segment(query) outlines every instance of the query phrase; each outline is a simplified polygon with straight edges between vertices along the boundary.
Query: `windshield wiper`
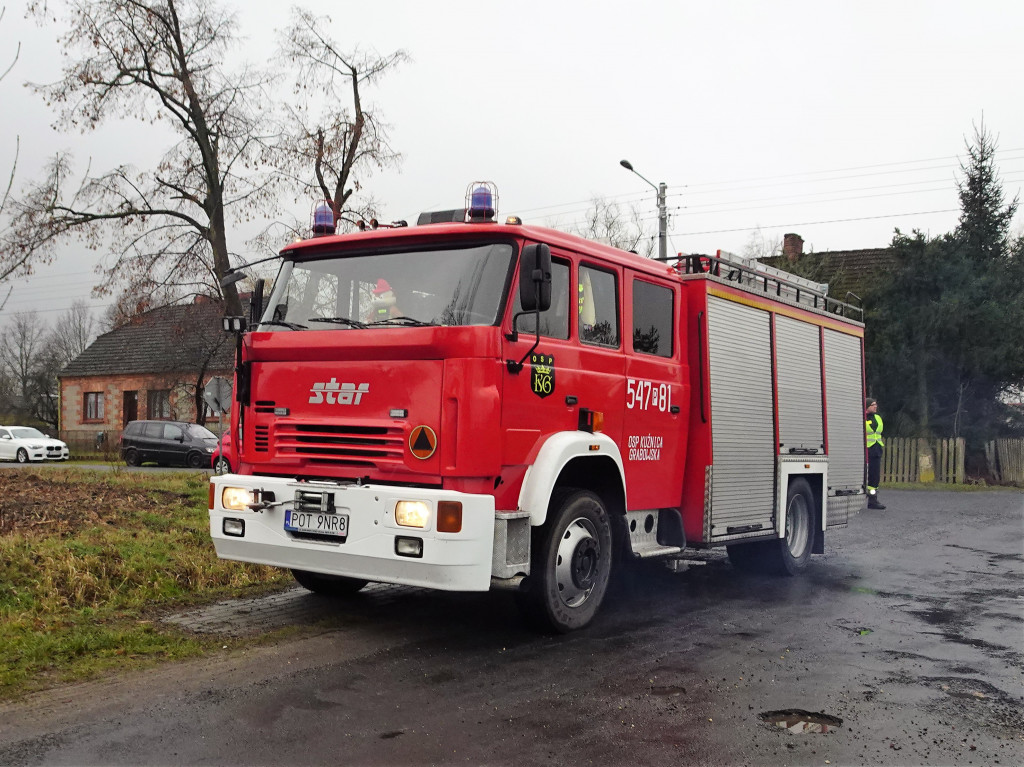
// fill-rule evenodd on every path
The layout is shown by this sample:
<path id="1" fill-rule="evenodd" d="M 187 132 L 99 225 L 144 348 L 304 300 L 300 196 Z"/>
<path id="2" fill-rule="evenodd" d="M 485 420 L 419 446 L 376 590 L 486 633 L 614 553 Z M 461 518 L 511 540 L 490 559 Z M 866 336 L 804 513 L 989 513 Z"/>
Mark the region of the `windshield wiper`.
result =
<path id="1" fill-rule="evenodd" d="M 257 325 L 270 325 L 286 327 L 292 330 L 299 330 L 308 329 L 308 327 L 304 325 L 278 320 L 267 320 L 265 321 L 260 321 Z"/>
<path id="2" fill-rule="evenodd" d="M 345 325 L 351 327 L 363 329 L 367 327 L 366 323 L 365 323 L 344 317 L 314 317 L 307 320 L 310 322 L 322 322 Z"/>
<path id="3" fill-rule="evenodd" d="M 431 322 L 425 322 L 411 317 L 403 316 L 397 316 L 371 323 L 372 326 L 387 325 L 428 326 L 437 326 L 437 323 Z"/>

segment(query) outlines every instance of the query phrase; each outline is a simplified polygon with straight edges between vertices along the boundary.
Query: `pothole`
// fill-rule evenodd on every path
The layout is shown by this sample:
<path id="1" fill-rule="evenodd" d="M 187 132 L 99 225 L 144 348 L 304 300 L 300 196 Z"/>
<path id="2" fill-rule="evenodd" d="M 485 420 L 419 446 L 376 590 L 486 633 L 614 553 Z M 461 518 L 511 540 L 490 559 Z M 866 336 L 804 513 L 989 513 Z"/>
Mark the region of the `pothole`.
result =
<path id="1" fill-rule="evenodd" d="M 842 719 L 821 713 L 814 713 L 796 709 L 764 712 L 760 714 L 760 719 L 764 722 L 778 727 L 794 734 L 817 733 L 827 733 L 839 728 L 842 724 Z"/>

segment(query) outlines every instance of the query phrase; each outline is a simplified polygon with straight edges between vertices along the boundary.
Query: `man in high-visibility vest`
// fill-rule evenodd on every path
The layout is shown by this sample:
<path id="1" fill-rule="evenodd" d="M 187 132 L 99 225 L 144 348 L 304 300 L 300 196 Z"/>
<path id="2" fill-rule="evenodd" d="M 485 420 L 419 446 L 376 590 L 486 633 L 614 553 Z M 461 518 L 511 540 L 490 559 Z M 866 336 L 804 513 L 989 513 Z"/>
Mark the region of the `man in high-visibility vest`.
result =
<path id="1" fill-rule="evenodd" d="M 882 438 L 883 424 L 882 418 L 877 413 L 878 406 L 876 399 L 868 398 L 866 401 L 865 420 L 868 476 L 867 480 L 868 508 L 881 510 L 887 507 L 879 502 L 877 492 L 880 479 L 884 443 Z"/>

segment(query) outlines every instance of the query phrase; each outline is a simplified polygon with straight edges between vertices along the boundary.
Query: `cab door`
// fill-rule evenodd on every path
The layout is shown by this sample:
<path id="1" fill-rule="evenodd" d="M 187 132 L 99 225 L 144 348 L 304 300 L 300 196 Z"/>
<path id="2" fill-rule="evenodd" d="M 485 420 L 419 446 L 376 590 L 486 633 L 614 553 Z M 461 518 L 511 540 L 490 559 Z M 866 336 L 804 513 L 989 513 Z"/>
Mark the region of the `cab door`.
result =
<path id="1" fill-rule="evenodd" d="M 626 356 L 624 428 L 621 445 L 631 509 L 679 508 L 682 502 L 682 481 L 686 443 L 684 428 L 688 414 L 689 387 L 681 364 L 683 339 L 678 336 L 681 295 L 678 285 L 649 276 L 627 271 L 628 352 Z"/>
<path id="2" fill-rule="evenodd" d="M 535 314 L 524 314 L 514 319 L 515 341 L 503 333 L 503 355 L 506 360 L 516 363 L 522 361 L 523 369 L 513 371 L 507 364 L 503 374 L 502 397 L 502 464 L 506 466 L 524 466 L 532 461 L 543 440 L 553 433 L 577 428 L 578 421 L 575 409 L 566 399 L 574 388 L 576 348 L 571 339 L 570 321 L 572 304 L 571 280 L 572 264 L 567 255 L 554 252 L 552 256 L 551 308 L 539 314 L 539 343 Z M 512 303 L 513 318 L 522 311 L 518 290 Z"/>
<path id="3" fill-rule="evenodd" d="M 533 315 L 524 315 L 515 322 L 519 338 L 513 342 L 505 340 L 505 358 L 519 362 L 526 355 L 523 369 L 516 374 L 506 369 L 504 376 L 502 415 L 504 466 L 524 466 L 531 462 L 543 441 L 553 433 L 579 430 L 581 409 L 601 412 L 604 417 L 604 433 L 618 443 L 621 435 L 624 388 L 620 301 L 620 273 L 613 268 L 578 262 L 576 254 L 552 249 L 552 293 L 550 309 L 540 314 L 540 341 L 530 355 L 526 354 L 537 340 Z M 512 303 L 515 312 L 520 311 L 518 295 Z"/>

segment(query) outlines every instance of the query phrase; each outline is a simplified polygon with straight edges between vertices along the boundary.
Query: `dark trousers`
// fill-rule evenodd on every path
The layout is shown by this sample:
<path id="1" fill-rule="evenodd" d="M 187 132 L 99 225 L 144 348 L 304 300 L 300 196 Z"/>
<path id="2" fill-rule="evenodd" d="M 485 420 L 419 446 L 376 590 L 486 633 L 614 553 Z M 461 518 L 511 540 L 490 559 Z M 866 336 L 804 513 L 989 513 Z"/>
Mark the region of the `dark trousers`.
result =
<path id="1" fill-rule="evenodd" d="M 868 474 L 867 487 L 877 489 L 880 483 L 881 466 L 881 462 L 883 454 L 883 448 L 881 444 L 876 444 L 868 448 Z"/>

